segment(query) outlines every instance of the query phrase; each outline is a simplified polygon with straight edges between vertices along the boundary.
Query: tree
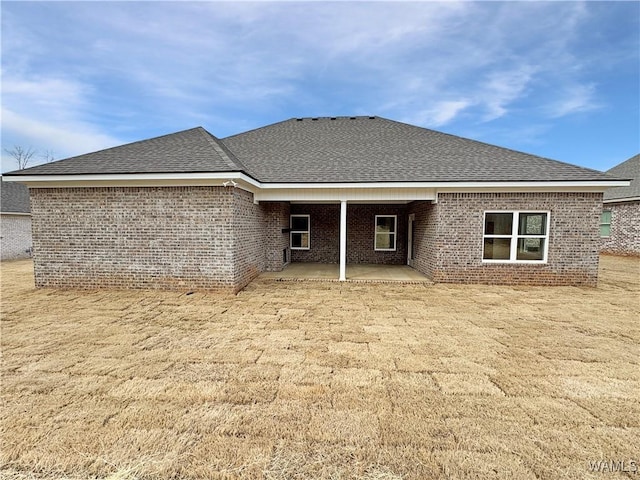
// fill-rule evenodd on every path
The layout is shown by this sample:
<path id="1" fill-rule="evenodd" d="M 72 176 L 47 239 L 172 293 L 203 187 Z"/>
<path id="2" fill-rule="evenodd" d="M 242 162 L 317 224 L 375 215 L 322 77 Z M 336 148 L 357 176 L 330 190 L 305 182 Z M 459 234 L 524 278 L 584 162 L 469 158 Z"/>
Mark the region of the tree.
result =
<path id="1" fill-rule="evenodd" d="M 47 163 L 53 162 L 55 159 L 53 150 L 46 150 L 42 155 L 42 157 L 45 161 Z"/>
<path id="2" fill-rule="evenodd" d="M 5 151 L 15 159 L 17 163 L 19 171 L 26 168 L 31 159 L 35 154 L 37 152 L 30 147 L 26 148 L 26 149 L 20 146 L 14 146 L 13 149 L 5 149 Z"/>

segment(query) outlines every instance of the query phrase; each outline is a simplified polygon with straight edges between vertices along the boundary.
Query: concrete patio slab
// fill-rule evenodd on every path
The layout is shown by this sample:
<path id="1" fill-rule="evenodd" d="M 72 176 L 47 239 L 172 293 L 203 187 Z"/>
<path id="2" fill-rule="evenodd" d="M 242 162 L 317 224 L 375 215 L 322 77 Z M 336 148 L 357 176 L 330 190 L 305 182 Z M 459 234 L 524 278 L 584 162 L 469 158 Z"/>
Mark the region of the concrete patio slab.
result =
<path id="1" fill-rule="evenodd" d="M 346 275 L 348 281 L 379 281 L 421 283 L 433 283 L 430 279 L 416 270 L 406 265 L 353 264 L 347 266 Z M 264 279 L 289 280 L 320 280 L 337 281 L 339 276 L 339 266 L 335 264 L 307 263 L 289 263 L 282 272 L 265 272 L 259 276 Z"/>

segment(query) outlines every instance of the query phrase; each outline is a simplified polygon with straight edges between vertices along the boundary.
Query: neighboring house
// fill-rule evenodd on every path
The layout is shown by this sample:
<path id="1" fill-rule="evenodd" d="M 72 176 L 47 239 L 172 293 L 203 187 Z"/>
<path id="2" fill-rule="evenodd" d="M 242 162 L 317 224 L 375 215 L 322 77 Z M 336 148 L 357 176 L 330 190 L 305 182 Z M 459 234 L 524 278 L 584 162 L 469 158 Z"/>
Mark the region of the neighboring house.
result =
<path id="1" fill-rule="evenodd" d="M 601 217 L 601 235 L 602 239 L 601 252 L 622 255 L 640 256 L 640 154 L 631 158 L 607 171 L 608 173 L 617 177 L 631 179 L 631 185 L 623 187 L 611 188 L 604 193 L 603 204 L 603 211 Z"/>
<path id="2" fill-rule="evenodd" d="M 29 200 L 29 191 L 27 187 L 19 183 L 2 181 L 0 188 L 1 195 L 0 202 L 0 251 L 2 260 L 25 258 L 31 256 L 32 247 L 31 220 Z"/>
<path id="3" fill-rule="evenodd" d="M 556 285 L 596 285 L 600 242 L 598 224 L 602 207 L 602 194 L 608 187 L 629 185 L 604 173 L 378 117 L 335 117 L 327 118 L 295 118 L 219 140 L 200 127 L 18 171 L 6 175 L 31 187 L 36 285 L 57 287 L 220 288 L 238 291 L 263 271 L 280 271 L 289 262 L 323 262 L 339 264 L 339 280 L 345 280 L 346 263 L 408 264 L 437 282 Z"/>

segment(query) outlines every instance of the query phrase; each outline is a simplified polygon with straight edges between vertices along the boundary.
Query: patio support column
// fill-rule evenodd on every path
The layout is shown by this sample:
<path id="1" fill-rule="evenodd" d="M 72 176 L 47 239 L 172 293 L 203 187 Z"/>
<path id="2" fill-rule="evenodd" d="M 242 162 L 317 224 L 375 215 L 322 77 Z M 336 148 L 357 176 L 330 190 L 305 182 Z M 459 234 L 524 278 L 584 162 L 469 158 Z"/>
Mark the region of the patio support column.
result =
<path id="1" fill-rule="evenodd" d="M 339 277 L 339 281 L 346 281 L 346 259 L 347 237 L 347 201 L 341 201 L 340 218 L 340 258 Z"/>

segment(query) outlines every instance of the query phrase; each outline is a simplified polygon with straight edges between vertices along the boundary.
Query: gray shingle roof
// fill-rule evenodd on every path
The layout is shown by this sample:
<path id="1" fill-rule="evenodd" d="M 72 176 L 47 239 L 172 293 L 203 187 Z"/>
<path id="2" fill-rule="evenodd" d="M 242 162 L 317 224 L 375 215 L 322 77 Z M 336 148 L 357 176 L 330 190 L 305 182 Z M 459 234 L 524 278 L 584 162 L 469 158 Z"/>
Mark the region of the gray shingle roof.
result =
<path id="1" fill-rule="evenodd" d="M 623 179 L 632 179 L 630 187 L 616 187 L 608 189 L 604 194 L 604 200 L 609 200 L 631 198 L 640 198 L 640 153 L 623 162 L 607 171 L 607 173 Z"/>
<path id="2" fill-rule="evenodd" d="M 30 213 L 30 201 L 28 188 L 24 185 L 14 182 L 8 182 L 3 180 L 0 184 L 0 190 L 1 194 L 0 201 L 0 211 L 3 213 Z"/>
<path id="3" fill-rule="evenodd" d="M 219 140 L 201 127 L 30 168 L 4 175 L 65 175 L 82 174 L 223 172 L 242 171 L 264 183 L 390 182 L 578 181 L 614 179 L 604 173 L 460 137 L 377 117 L 323 117 L 287 120 Z"/>
<path id="4" fill-rule="evenodd" d="M 241 171 L 246 169 L 220 141 L 200 126 L 192 129 L 82 155 L 13 172 L 5 175 L 54 175 L 134 173 L 221 172 Z"/>
<path id="5" fill-rule="evenodd" d="M 452 135 L 377 117 L 326 117 L 322 118 L 292 119 L 226 138 L 222 140 L 262 182 L 387 182 L 414 181 L 447 182 L 520 181 L 579 181 L 612 179 L 600 172 Z"/>

